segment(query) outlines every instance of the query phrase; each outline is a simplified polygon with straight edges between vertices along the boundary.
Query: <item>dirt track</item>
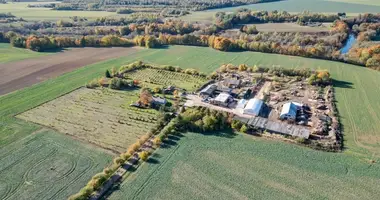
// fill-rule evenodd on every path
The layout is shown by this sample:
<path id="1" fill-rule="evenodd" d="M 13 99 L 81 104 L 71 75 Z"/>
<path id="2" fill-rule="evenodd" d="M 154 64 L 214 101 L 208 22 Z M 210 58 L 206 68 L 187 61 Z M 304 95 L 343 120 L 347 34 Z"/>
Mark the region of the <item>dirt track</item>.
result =
<path id="1" fill-rule="evenodd" d="M 136 48 L 79 48 L 77 49 L 72 49 L 51 55 L 8 63 L 4 64 L 0 64 L 0 95 L 2 95 L 43 81 L 50 78 L 53 78 L 81 67 L 98 62 L 127 55 L 139 50 Z"/>

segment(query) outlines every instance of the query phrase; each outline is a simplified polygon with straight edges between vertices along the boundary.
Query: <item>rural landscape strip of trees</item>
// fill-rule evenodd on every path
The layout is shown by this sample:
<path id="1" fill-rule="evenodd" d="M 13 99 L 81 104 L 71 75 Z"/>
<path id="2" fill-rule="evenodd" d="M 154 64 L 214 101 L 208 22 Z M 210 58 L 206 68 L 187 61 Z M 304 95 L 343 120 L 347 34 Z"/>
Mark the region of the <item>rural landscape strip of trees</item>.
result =
<path id="1" fill-rule="evenodd" d="M 92 1 L 64 0 L 61 4 L 57 4 L 53 3 L 45 5 L 44 4 L 40 5 L 57 10 L 105 10 L 109 12 L 130 13 L 136 11 L 146 10 L 153 11 L 161 11 L 164 9 L 168 10 L 169 8 L 171 12 L 200 11 L 209 9 L 229 7 L 245 5 L 250 4 L 272 2 L 280 0 L 229 0 L 225 1 L 219 0 L 206 0 L 208 1 L 190 0 L 181 1 L 179 0 L 167 0 L 163 1 L 151 0 L 144 1 L 128 0 L 114 1 L 116 0 L 106 1 L 98 0 Z"/>
<path id="2" fill-rule="evenodd" d="M 10 42 L 14 47 L 26 48 L 36 51 L 44 51 L 57 48 L 80 47 L 144 46 L 148 48 L 159 48 L 164 45 L 177 45 L 208 46 L 221 51 L 253 51 L 325 59 L 346 62 L 378 69 L 380 65 L 380 46 L 377 41 L 380 33 L 380 15 L 367 14 L 352 18 L 341 18 L 345 13 L 340 13 L 336 15 L 305 12 L 297 14 L 291 14 L 286 12 L 270 11 L 252 11 L 245 9 L 241 9 L 233 14 L 219 13 L 215 15 L 216 19 L 214 24 L 192 23 L 176 20 L 169 20 L 163 21 L 159 18 L 99 18 L 94 21 L 86 21 L 77 18 L 71 22 L 66 22 L 61 20 L 56 23 L 30 24 L 21 28 L 10 28 L 9 31 L 0 33 L 0 42 Z M 243 24 L 258 23 L 271 23 L 274 22 L 282 23 L 287 22 L 297 23 L 304 26 L 316 23 L 328 22 L 333 23 L 329 32 L 307 33 L 294 33 L 258 32 L 254 25 L 247 25 L 241 26 L 240 31 L 234 34 L 226 31 Z M 340 50 L 348 39 L 350 33 L 358 36 L 358 41 L 347 54 L 342 54 Z M 47 29 L 51 34 L 47 35 Z"/>

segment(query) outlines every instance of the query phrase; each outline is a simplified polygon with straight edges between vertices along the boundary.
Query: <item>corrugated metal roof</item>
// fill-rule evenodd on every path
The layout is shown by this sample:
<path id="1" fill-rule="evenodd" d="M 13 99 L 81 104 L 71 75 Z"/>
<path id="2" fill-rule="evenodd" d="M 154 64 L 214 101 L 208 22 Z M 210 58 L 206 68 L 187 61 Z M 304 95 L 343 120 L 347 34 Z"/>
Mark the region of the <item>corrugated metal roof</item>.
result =
<path id="1" fill-rule="evenodd" d="M 239 120 L 242 122 L 254 127 L 259 128 L 263 130 L 266 130 L 272 133 L 277 133 L 281 134 L 294 136 L 303 138 L 308 139 L 310 135 L 310 130 L 306 127 L 299 126 L 286 123 L 282 122 L 271 121 L 266 118 L 260 117 L 245 118 L 243 117 L 234 117 L 234 119 Z"/>
<path id="2" fill-rule="evenodd" d="M 224 103 L 228 101 L 228 99 L 232 96 L 227 93 L 220 93 L 215 99 L 215 101 L 222 102 Z"/>
<path id="3" fill-rule="evenodd" d="M 251 99 L 250 99 L 247 104 L 245 108 L 244 109 L 244 114 L 254 115 L 258 116 L 259 115 L 264 102 L 262 100 L 255 98 Z"/>
<path id="4" fill-rule="evenodd" d="M 239 100 L 239 102 L 237 104 L 236 108 L 239 109 L 244 109 L 245 105 L 246 107 L 247 101 L 248 100 L 243 99 Z"/>
<path id="5" fill-rule="evenodd" d="M 285 116 L 295 118 L 297 113 L 297 108 L 298 106 L 292 102 L 288 102 L 283 105 L 282 110 L 280 116 L 280 117 Z"/>
<path id="6" fill-rule="evenodd" d="M 217 88 L 217 86 L 215 85 L 208 85 L 208 86 L 203 89 L 202 89 L 200 93 L 202 94 L 206 94 L 211 95 Z"/>

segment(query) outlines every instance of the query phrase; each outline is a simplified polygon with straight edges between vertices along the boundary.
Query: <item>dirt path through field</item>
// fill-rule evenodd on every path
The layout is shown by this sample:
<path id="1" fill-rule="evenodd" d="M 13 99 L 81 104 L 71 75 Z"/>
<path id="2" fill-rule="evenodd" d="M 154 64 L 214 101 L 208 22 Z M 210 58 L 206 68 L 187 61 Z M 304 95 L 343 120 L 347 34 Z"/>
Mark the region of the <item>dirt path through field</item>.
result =
<path id="1" fill-rule="evenodd" d="M 71 49 L 51 55 L 8 63 L 4 64 L 0 64 L 0 95 L 1 95 L 41 82 L 50 78 L 53 78 L 81 67 L 98 62 L 127 55 L 138 51 L 138 48 L 79 48 L 75 49 Z"/>

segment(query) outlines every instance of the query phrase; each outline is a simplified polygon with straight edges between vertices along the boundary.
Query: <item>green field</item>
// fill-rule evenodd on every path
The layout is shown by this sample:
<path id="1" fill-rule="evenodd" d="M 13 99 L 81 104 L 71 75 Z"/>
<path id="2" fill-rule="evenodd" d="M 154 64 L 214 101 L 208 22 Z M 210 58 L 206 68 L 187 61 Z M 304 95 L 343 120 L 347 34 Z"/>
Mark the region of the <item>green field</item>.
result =
<path id="1" fill-rule="evenodd" d="M 332 76 L 335 80 L 334 84 L 337 94 L 337 102 L 344 128 L 346 151 L 342 154 L 327 154 L 335 158 L 349 160 L 350 164 L 360 166 L 347 172 L 347 179 L 341 179 L 348 182 L 341 187 L 346 186 L 345 191 L 349 191 L 355 188 L 371 191 L 378 183 L 372 186 L 362 185 L 372 181 L 371 177 L 379 177 L 380 137 L 379 131 L 380 127 L 380 104 L 378 100 L 380 96 L 380 73 L 366 68 L 342 63 L 280 55 L 249 52 L 238 52 L 234 53 L 220 52 L 209 48 L 177 46 L 172 46 L 165 49 L 145 49 L 124 57 L 90 65 L 64 75 L 0 97 L 0 122 L 4 125 L 0 133 L 0 148 L 4 148 L 9 144 L 27 136 L 41 127 L 14 118 L 13 116 L 67 93 L 93 79 L 104 75 L 104 71 L 113 67 L 117 68 L 136 60 L 141 60 L 162 65 L 177 65 L 183 68 L 195 68 L 207 73 L 214 71 L 222 64 L 227 63 L 239 64 L 244 63 L 251 65 L 255 64 L 268 67 L 279 66 L 290 68 L 295 67 L 305 67 L 330 70 Z M 305 155 L 302 160 L 293 164 L 298 164 L 298 168 L 303 174 L 316 173 L 308 169 L 312 165 L 319 165 L 321 157 L 315 160 L 314 155 L 323 154 L 291 145 L 281 143 L 277 144 L 279 153 L 292 151 L 293 161 L 300 155 Z M 327 176 L 333 171 L 337 173 L 346 168 L 342 168 L 337 164 L 333 164 L 320 170 Z M 358 184 L 351 188 L 347 189 L 350 179 L 355 177 Z M 366 164 L 370 158 L 378 161 L 371 168 Z M 252 161 L 251 170 L 262 166 Z M 265 176 L 273 176 L 273 180 L 282 174 L 268 174 Z M 256 140 L 253 146 L 260 146 L 261 140 Z M 314 189 L 309 187 L 310 194 L 315 194 Z M 290 187 L 295 183 L 285 182 Z M 356 176 L 359 170 L 362 176 Z M 50 164 L 44 167 L 50 168 Z M 31 196 L 39 194 L 31 193 Z M 273 162 L 277 159 L 283 159 L 276 157 Z M 376 173 L 371 170 L 376 169 Z"/>
<path id="2" fill-rule="evenodd" d="M 351 3 L 355 4 L 368 5 L 373 5 L 380 6 L 380 1 L 376 0 L 327 0 L 330 1 L 336 2 Z"/>
<path id="3" fill-rule="evenodd" d="M 320 199 L 377 199 L 380 194 L 380 165 L 369 167 L 368 163 L 358 161 L 350 156 L 343 154 L 321 152 L 280 142 L 271 141 L 247 135 L 238 135 L 233 138 L 191 133 L 187 133 L 181 138 L 173 136 L 168 144 L 159 149 L 146 164 L 140 166 L 136 173 L 130 175 L 122 185 L 112 193 L 109 200 L 128 199 L 136 200 L 141 199 L 216 199 Z"/>
<path id="4" fill-rule="evenodd" d="M 33 199 L 65 199 L 72 194 L 78 191 L 96 173 L 102 170 L 106 165 L 110 163 L 112 158 L 108 155 L 92 147 L 85 145 L 52 131 L 43 130 L 7 145 L 2 145 L 0 149 L 0 199 L 6 200 Z M 6 131 L 7 127 L 0 127 L 1 132 Z"/>
<path id="5" fill-rule="evenodd" d="M 39 21 L 43 20 L 50 21 L 56 21 L 60 19 L 64 19 L 68 20 L 71 17 L 76 16 L 85 17 L 89 19 L 107 16 L 113 16 L 118 15 L 114 12 L 98 11 L 60 11 L 52 10 L 49 8 L 27 8 L 28 4 L 33 4 L 50 3 L 48 2 L 20 2 L 15 3 L 0 4 L 0 13 L 6 13 L 10 12 L 17 17 L 21 17 L 26 20 Z"/>
<path id="6" fill-rule="evenodd" d="M 9 44 L 5 43 L 0 43 L 0 64 L 3 63 L 25 59 L 30 58 L 42 56 L 52 54 L 50 53 L 41 53 L 32 51 L 25 49 L 11 47 Z M 0 5 L 1 7 L 1 3 Z"/>
<path id="7" fill-rule="evenodd" d="M 197 12 L 193 12 L 192 14 L 181 17 L 181 19 L 191 21 L 208 21 L 212 20 L 216 12 L 231 12 L 235 11 L 240 8 L 247 8 L 253 10 L 262 10 L 273 11 L 271 10 L 287 11 L 293 13 L 297 13 L 305 11 L 317 12 L 324 13 L 332 13 L 345 12 L 350 16 L 354 15 L 358 15 L 360 13 L 376 13 L 380 12 L 380 1 L 374 0 L 285 0 L 283 1 L 273 2 L 269 3 L 255 4 L 243 6 L 218 9 L 214 9 L 205 11 Z"/>

